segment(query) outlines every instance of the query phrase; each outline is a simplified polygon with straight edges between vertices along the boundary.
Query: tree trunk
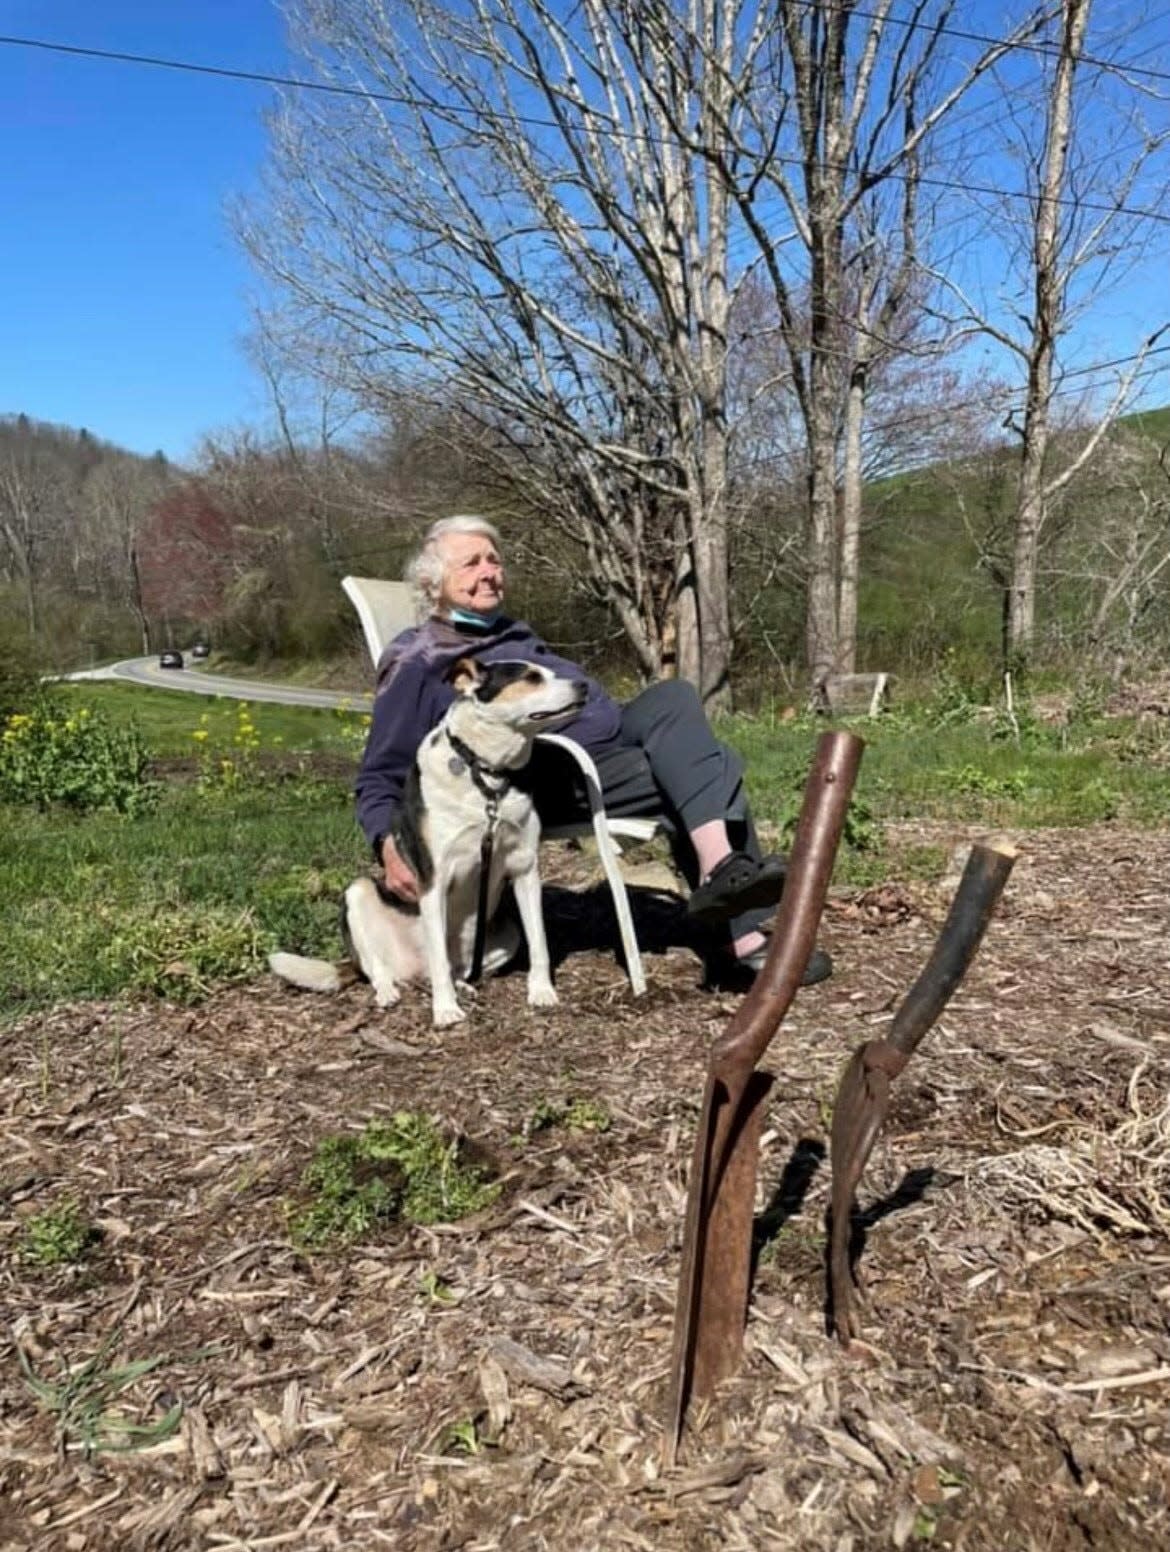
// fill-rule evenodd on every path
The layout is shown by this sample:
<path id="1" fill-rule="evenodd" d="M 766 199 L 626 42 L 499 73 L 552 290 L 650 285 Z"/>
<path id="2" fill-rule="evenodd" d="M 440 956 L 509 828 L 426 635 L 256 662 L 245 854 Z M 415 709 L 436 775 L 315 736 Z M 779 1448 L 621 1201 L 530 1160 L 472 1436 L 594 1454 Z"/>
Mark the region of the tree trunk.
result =
<path id="1" fill-rule="evenodd" d="M 1062 228 L 1060 209 L 1066 182 L 1072 127 L 1073 88 L 1092 0 L 1062 0 L 1059 52 L 1049 98 L 1043 170 L 1036 208 L 1033 251 L 1034 275 L 1034 313 L 1028 361 L 1028 384 L 1017 500 L 1009 617 L 1009 651 L 1015 667 L 1025 668 L 1035 646 L 1035 592 L 1040 540 L 1045 514 L 1044 467 L 1048 446 L 1056 344 L 1064 308 L 1066 279 L 1062 264 Z"/>
<path id="2" fill-rule="evenodd" d="M 862 434 L 865 406 L 867 367 L 859 364 L 851 374 L 845 412 L 842 480 L 837 672 L 847 674 L 856 672 L 861 511 L 862 507 Z"/>
<path id="3" fill-rule="evenodd" d="M 693 545 L 685 532 L 685 520 L 680 516 L 677 527 L 677 567 L 674 612 L 676 627 L 676 677 L 688 680 L 697 687 L 701 684 L 702 660 L 699 609 L 697 593 L 697 571 Z"/>
<path id="4" fill-rule="evenodd" d="M 128 553 L 128 566 L 130 586 L 130 598 L 131 606 L 139 625 L 141 644 L 144 655 L 148 655 L 153 651 L 152 647 L 149 621 L 143 605 L 141 578 L 137 546 L 132 544 Z"/>
<path id="5" fill-rule="evenodd" d="M 1044 516 L 1043 465 L 1047 444 L 1047 399 L 1036 404 L 1035 423 L 1026 435 L 1018 491 L 1008 618 L 1007 642 L 1008 666 L 1024 669 L 1033 650 L 1035 625 L 1035 592 L 1040 540 Z"/>
<path id="6" fill-rule="evenodd" d="M 810 681 L 814 695 L 833 670 L 838 657 L 838 563 L 836 473 L 836 443 L 832 400 L 827 387 L 818 385 L 817 359 L 814 355 L 811 377 L 814 394 L 810 424 L 808 571 L 806 629 L 806 649 Z"/>
<path id="7" fill-rule="evenodd" d="M 699 689 L 704 706 L 711 714 L 730 711 L 732 703 L 730 679 L 731 642 L 727 584 L 728 560 L 726 524 L 721 515 L 708 509 L 703 526 L 694 545 L 700 637 L 700 660 Z"/>

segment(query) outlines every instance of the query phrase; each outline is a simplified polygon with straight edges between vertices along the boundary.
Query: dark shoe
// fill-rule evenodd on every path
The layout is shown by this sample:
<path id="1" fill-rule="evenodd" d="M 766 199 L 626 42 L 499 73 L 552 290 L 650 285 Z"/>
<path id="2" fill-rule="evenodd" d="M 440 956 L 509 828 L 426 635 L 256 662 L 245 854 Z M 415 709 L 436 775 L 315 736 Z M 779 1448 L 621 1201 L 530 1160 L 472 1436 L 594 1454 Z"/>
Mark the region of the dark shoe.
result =
<path id="1" fill-rule="evenodd" d="M 718 864 L 707 879 L 691 893 L 687 907 L 688 916 L 692 921 L 711 926 L 722 925 L 746 911 L 775 905 L 781 897 L 788 865 L 783 857 L 771 854 L 758 862 L 741 852 L 733 851 Z"/>
<path id="2" fill-rule="evenodd" d="M 712 990 L 745 991 L 749 989 L 764 966 L 769 946 L 765 944 L 747 956 L 737 958 L 725 950 L 709 956 L 705 962 L 705 987 Z M 833 964 L 829 954 L 818 948 L 813 949 L 800 983 L 802 987 L 812 986 L 829 978 L 833 972 Z"/>

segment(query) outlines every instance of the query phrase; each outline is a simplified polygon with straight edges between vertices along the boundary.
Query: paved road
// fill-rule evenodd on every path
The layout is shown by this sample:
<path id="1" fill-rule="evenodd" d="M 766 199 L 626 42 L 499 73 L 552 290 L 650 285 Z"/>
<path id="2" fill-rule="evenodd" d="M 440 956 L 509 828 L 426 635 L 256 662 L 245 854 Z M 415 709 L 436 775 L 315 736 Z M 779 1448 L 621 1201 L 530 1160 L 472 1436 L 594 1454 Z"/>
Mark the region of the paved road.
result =
<path id="1" fill-rule="evenodd" d="M 72 680 L 112 680 L 159 688 L 259 702 L 329 708 L 347 705 L 366 710 L 372 701 L 368 692 L 341 692 L 292 686 L 266 681 L 252 681 L 189 668 L 180 669 L 160 669 L 156 655 L 121 661 L 102 668 L 80 671 L 63 677 Z"/>

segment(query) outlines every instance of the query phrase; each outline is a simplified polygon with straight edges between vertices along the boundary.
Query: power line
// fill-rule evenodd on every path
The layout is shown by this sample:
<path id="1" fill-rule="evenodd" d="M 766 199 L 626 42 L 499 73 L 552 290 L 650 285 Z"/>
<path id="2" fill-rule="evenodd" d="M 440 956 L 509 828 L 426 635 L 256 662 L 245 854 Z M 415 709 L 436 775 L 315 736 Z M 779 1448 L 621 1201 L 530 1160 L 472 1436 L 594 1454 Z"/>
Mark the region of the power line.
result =
<path id="1" fill-rule="evenodd" d="M 979 43 L 990 47 L 1004 46 L 1014 51 L 1029 52 L 1048 57 L 1060 56 L 1061 45 L 1056 43 L 1004 38 L 949 26 L 933 29 L 926 23 L 849 7 L 848 15 L 864 20 L 879 21 L 909 30 L 918 30 L 957 40 Z M 1124 74 L 1153 80 L 1170 82 L 1170 71 L 1157 69 L 1111 60 L 1081 52 L 1077 56 L 1077 64 L 1101 69 L 1117 74 Z"/>
<path id="2" fill-rule="evenodd" d="M 1019 406 L 1024 389 L 1014 387 L 998 390 L 991 387 L 976 395 L 945 401 L 936 409 L 897 414 L 887 419 L 867 421 L 864 430 L 869 434 L 927 425 L 938 425 L 957 410 L 985 406 L 990 414 L 999 416 Z M 1155 356 L 1170 353 L 1170 344 L 1083 367 L 1071 369 L 1063 374 L 1062 385 L 1052 391 L 1051 399 L 1090 393 L 1106 385 L 1105 381 L 1063 386 L 1068 379 L 1088 376 Z M 737 466 L 745 470 L 789 462 L 794 455 L 790 452 L 763 454 L 744 461 Z M 1170 365 L 1161 364 L 1147 367 L 1135 373 L 1131 382 L 1145 382 L 1170 372 Z"/>
<path id="3" fill-rule="evenodd" d="M 327 81 L 308 81 L 297 76 L 279 76 L 263 70 L 237 70 L 226 65 L 201 65 L 187 59 L 165 59 L 157 54 L 134 54 L 108 48 L 85 48 L 79 43 L 59 43 L 37 37 L 18 37 L 0 33 L 0 48 L 30 48 L 115 64 L 144 65 L 155 70 L 173 70 L 236 81 L 295 88 L 299 92 L 318 92 L 370 102 L 392 102 L 398 106 L 437 112 L 433 102 L 402 92 L 373 92 L 362 87 L 346 87 Z M 1070 196 L 1058 196 L 1055 203 L 1079 210 L 1146 220 L 1170 226 L 1170 214 L 1133 205 L 1120 205 Z M 995 185 L 916 174 L 923 186 L 970 194 L 989 194 L 1000 199 L 1034 199 L 1029 189 L 1005 189 Z M 509 123 L 563 132 L 562 123 L 526 113 L 502 113 Z M 612 140 L 633 140 L 648 144 L 664 144 L 659 138 L 636 129 L 609 126 L 602 133 Z M 440 112 L 478 116 L 478 109 L 447 101 Z M 802 157 L 777 157 L 782 166 L 804 167 Z M 913 174 L 895 170 L 885 175 L 903 182 Z"/>
<path id="4" fill-rule="evenodd" d="M 0 46 L 23 47 L 106 62 L 125 63 L 252 83 L 273 85 L 372 102 L 383 102 L 442 114 L 479 116 L 478 108 L 448 102 L 438 109 L 433 101 L 405 93 L 394 93 L 274 74 L 121 51 L 116 51 L 11 35 L 0 35 Z M 952 191 L 1028 200 L 1035 198 L 1031 191 L 952 180 L 891 170 L 885 177 L 902 182 L 915 175 L 923 186 Z M 1077 210 L 1132 217 L 1170 226 L 1170 215 L 1153 209 L 1095 201 L 1073 196 L 1057 196 L 1054 202 Z M 663 145 L 662 139 L 642 131 L 609 124 L 601 133 L 606 138 Z M 563 132 L 563 125 L 554 120 L 509 111 L 498 117 L 514 124 Z M 803 157 L 775 155 L 773 159 L 783 166 L 804 167 Z M 1002 43 L 1011 48 L 1022 46 L 1009 40 L 989 38 L 985 41 Z M 981 39 L 982 35 L 957 32 L 953 36 Z M 604 116 L 588 108 L 590 116 L 600 118 Z"/>

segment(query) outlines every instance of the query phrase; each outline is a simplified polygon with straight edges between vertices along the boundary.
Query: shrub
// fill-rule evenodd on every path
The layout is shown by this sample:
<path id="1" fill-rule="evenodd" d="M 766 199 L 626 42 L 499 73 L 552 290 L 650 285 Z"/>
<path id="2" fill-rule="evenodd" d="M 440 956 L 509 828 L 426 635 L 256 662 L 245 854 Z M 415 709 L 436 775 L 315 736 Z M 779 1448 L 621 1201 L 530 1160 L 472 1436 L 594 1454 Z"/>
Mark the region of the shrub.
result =
<path id="1" fill-rule="evenodd" d="M 159 787 L 149 777 L 149 756 L 137 725 L 114 726 L 99 713 L 83 708 L 70 713 L 43 702 L 32 711 L 10 713 L 0 731 L 0 801 L 28 803 L 43 809 L 59 803 L 84 812 L 103 810 L 134 816 L 151 810 L 157 801 Z"/>
<path id="2" fill-rule="evenodd" d="M 19 636 L 0 620 L 0 725 L 22 708 L 34 704 L 40 691 L 39 677 L 35 670 L 26 639 Z"/>

